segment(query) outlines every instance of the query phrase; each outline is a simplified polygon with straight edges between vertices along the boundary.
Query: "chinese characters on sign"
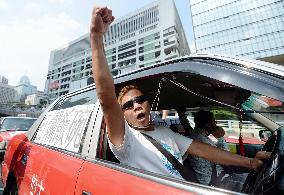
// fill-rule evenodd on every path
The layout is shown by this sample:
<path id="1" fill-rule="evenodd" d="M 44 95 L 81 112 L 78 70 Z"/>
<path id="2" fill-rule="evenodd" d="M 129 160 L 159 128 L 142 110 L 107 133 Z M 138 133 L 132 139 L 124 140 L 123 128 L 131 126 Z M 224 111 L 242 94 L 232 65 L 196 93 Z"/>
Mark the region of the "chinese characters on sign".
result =
<path id="1" fill-rule="evenodd" d="M 86 128 L 92 112 L 94 108 L 94 103 L 89 105 L 80 105 L 60 110 L 55 110 L 48 113 L 40 126 L 34 141 L 37 143 L 48 145 L 74 152 L 78 152 L 79 150 L 81 141 L 83 137 L 84 132 Z"/>

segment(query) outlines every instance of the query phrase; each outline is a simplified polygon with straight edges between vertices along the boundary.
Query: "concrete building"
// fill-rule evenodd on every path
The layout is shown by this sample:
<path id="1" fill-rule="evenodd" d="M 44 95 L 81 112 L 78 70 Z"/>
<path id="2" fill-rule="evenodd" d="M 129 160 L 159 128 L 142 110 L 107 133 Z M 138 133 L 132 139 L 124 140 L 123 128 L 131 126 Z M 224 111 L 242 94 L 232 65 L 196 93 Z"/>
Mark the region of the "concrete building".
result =
<path id="1" fill-rule="evenodd" d="M 16 101 L 15 100 L 16 94 L 16 92 L 13 86 L 8 85 L 8 79 L 3 76 L 0 75 L 0 104 L 6 104 L 12 102 Z"/>
<path id="2" fill-rule="evenodd" d="M 139 9 L 125 16 L 115 20 L 104 37 L 105 49 L 110 70 L 114 76 L 143 67 L 152 65 L 159 62 L 173 58 L 189 54 L 190 52 L 179 16 L 173 0 L 158 0 Z M 55 98 L 93 82 L 92 77 L 91 65 L 92 61 L 91 57 L 89 33 L 71 42 L 62 48 L 54 50 L 51 52 L 45 90 L 51 100 Z"/>
<path id="3" fill-rule="evenodd" d="M 19 81 L 17 86 L 15 86 L 15 90 L 17 91 L 17 95 L 16 100 L 18 102 L 25 102 L 26 97 L 29 95 L 33 94 L 37 92 L 37 87 L 33 85 L 31 85 L 28 77 L 24 75 L 24 76 L 21 77 Z"/>
<path id="4" fill-rule="evenodd" d="M 47 95 L 44 94 L 44 92 L 38 91 L 37 93 L 29 95 L 27 97 L 25 100 L 25 104 L 28 105 L 35 106 L 39 104 L 41 104 L 39 103 L 47 98 Z"/>
<path id="5" fill-rule="evenodd" d="M 191 9 L 193 26 L 197 52 L 200 53 L 211 53 L 226 54 L 258 59 L 284 65 L 284 1 L 274 0 L 261 0 L 257 1 L 247 0 L 189 0 Z"/>

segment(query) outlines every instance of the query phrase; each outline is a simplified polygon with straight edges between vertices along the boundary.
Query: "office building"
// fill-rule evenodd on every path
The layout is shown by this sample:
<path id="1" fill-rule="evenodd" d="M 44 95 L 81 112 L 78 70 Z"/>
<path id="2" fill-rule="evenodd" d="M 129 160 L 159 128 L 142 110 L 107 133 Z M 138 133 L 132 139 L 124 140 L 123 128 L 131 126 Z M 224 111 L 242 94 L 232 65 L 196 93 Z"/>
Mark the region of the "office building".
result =
<path id="1" fill-rule="evenodd" d="M 159 62 L 173 58 L 189 54 L 190 52 L 182 25 L 173 0 L 158 0 L 114 21 L 107 32 L 104 36 L 104 40 L 106 55 L 110 70 L 114 76 L 122 74 L 140 68 L 152 65 Z M 91 66 L 92 60 L 91 56 L 89 34 L 87 34 L 71 42 L 62 48 L 54 50 L 51 53 L 45 89 L 45 93 L 48 93 L 50 99 L 52 100 L 59 96 L 63 95 L 93 82 Z"/>
<path id="2" fill-rule="evenodd" d="M 8 85 L 8 79 L 5 77 L 0 75 L 0 104 L 5 104 L 10 103 L 15 101 L 16 93 L 16 92 L 13 86 Z"/>
<path id="3" fill-rule="evenodd" d="M 251 58 L 259 59 L 284 65 L 284 1 L 274 0 L 259 0 L 255 1 L 249 0 L 189 0 L 191 9 L 192 19 L 197 53 L 211 53 L 226 54 Z"/>
<path id="4" fill-rule="evenodd" d="M 45 92 L 40 91 L 36 91 L 38 92 L 27 96 L 25 100 L 25 104 L 28 105 L 35 106 L 39 104 L 43 101 L 47 99 L 47 96 L 43 93 Z"/>
<path id="5" fill-rule="evenodd" d="M 0 104 L 5 104 L 10 103 L 15 101 L 16 93 L 15 89 L 13 89 L 15 88 L 9 85 L 0 83 Z"/>

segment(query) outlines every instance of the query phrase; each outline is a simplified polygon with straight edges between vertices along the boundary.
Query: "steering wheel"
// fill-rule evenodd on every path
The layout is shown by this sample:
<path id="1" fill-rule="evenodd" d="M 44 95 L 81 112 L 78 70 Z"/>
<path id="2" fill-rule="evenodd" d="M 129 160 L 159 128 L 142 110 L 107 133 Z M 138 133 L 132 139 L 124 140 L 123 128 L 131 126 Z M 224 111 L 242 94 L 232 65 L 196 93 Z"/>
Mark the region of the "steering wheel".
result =
<path id="1" fill-rule="evenodd" d="M 271 136 L 263 147 L 262 151 L 271 152 L 271 156 L 264 164 L 263 168 L 259 172 L 251 171 L 247 177 L 245 182 L 243 186 L 242 192 L 250 194 L 270 194 L 277 191 L 277 187 L 281 180 L 283 176 L 284 170 L 284 129 L 280 128 Z"/>

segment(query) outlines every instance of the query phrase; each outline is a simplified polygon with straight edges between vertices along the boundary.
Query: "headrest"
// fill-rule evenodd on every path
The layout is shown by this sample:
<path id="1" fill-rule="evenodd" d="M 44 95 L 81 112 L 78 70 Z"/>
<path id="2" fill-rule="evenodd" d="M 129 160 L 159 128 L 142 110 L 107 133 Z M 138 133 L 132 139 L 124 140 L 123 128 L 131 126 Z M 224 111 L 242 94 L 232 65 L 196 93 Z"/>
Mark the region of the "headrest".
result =
<path id="1" fill-rule="evenodd" d="M 152 115 L 152 124 L 156 126 L 162 126 L 170 128 L 173 132 L 179 133 L 183 135 L 184 135 L 185 131 L 185 130 L 180 122 L 179 117 L 169 117 L 165 119 L 163 119 L 158 115 Z"/>
<path id="2" fill-rule="evenodd" d="M 155 117 L 152 122 L 154 124 L 152 125 L 162 126 L 169 127 L 169 129 L 171 125 L 179 125 L 181 124 L 179 118 L 177 117 L 163 119 L 161 118 Z"/>

